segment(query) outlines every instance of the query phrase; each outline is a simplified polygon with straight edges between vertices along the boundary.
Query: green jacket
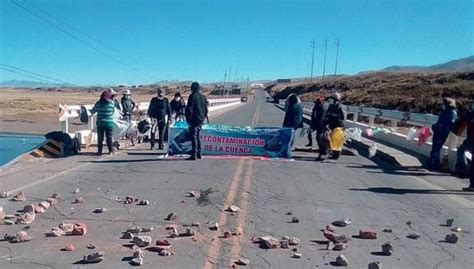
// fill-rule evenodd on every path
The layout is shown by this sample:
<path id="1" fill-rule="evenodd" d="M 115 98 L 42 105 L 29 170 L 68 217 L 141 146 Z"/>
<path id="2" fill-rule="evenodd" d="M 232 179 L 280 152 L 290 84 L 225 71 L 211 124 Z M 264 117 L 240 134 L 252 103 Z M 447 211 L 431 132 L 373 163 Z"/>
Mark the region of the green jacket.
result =
<path id="1" fill-rule="evenodd" d="M 113 125 L 114 118 L 113 120 L 114 110 L 114 103 L 111 101 L 103 100 L 99 100 L 94 106 L 92 110 L 92 114 L 97 113 L 97 119 L 96 124 L 98 128 L 113 128 L 114 124 Z"/>

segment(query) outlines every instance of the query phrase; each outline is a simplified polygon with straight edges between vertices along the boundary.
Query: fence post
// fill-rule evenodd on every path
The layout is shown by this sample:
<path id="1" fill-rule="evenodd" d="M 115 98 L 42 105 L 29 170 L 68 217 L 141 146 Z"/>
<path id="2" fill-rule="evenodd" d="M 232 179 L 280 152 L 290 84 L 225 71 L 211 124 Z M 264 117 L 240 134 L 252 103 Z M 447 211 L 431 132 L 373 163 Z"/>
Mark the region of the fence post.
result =
<path id="1" fill-rule="evenodd" d="M 369 116 L 369 125 L 370 127 L 374 126 L 374 124 L 375 116 Z"/>
<path id="2" fill-rule="evenodd" d="M 353 112 L 353 120 L 354 122 L 358 122 L 359 118 L 359 113 L 355 112 L 354 114 Z"/>
<path id="3" fill-rule="evenodd" d="M 65 133 L 68 133 L 69 132 L 68 125 L 68 118 L 66 117 L 67 118 L 63 121 L 61 121 L 61 131 Z"/>
<path id="4" fill-rule="evenodd" d="M 391 123 L 391 127 L 395 129 L 396 128 L 398 127 L 398 121 L 396 120 L 391 120 L 390 123 Z"/>

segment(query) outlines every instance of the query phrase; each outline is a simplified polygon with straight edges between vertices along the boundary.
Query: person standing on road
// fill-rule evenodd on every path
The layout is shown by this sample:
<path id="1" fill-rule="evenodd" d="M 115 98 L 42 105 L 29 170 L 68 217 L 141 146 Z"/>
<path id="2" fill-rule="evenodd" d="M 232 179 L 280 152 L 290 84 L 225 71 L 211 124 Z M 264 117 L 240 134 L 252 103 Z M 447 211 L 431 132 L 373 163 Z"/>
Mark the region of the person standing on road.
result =
<path id="1" fill-rule="evenodd" d="M 150 137 L 151 149 L 154 149 L 156 136 L 156 132 L 158 129 L 158 149 L 163 151 L 164 147 L 164 140 L 165 130 L 167 125 L 167 121 L 171 118 L 171 112 L 169 102 L 165 95 L 165 90 L 159 88 L 157 97 L 153 97 L 150 102 L 149 107 L 147 112 L 149 117 L 151 118 L 151 124 L 152 124 Z"/>
<path id="2" fill-rule="evenodd" d="M 132 119 L 132 113 L 135 108 L 136 108 L 136 104 L 132 98 L 131 99 L 131 94 L 130 90 L 127 89 L 124 93 L 122 99 L 121 97 L 121 101 L 123 116 L 124 120 L 125 120 L 130 123 Z"/>
<path id="3" fill-rule="evenodd" d="M 120 102 L 116 99 L 117 95 L 117 93 L 113 88 L 109 88 L 108 91 L 111 92 L 112 96 L 112 100 L 115 108 L 116 110 L 121 112 L 121 107 Z"/>
<path id="4" fill-rule="evenodd" d="M 302 114 L 303 110 L 298 97 L 294 94 L 290 94 L 288 98 L 287 103 L 286 111 L 283 123 L 283 127 L 288 128 L 298 129 L 303 127 L 303 118 Z"/>
<path id="5" fill-rule="evenodd" d="M 114 125 L 114 119 L 113 117 L 115 108 L 113 101 L 113 90 L 110 89 L 103 92 L 102 93 L 98 102 L 94 106 L 91 112 L 91 114 L 97 113 L 96 127 L 98 136 L 97 143 L 98 148 L 97 155 L 102 155 L 104 133 L 106 138 L 106 143 L 109 151 L 109 155 L 114 153 L 112 137 Z"/>
<path id="6" fill-rule="evenodd" d="M 192 147 L 192 151 L 191 155 L 187 160 L 192 160 L 201 159 L 201 149 L 200 134 L 201 128 L 206 118 L 208 121 L 208 103 L 204 95 L 199 92 L 200 88 L 199 84 L 197 82 L 193 82 L 191 86 L 191 94 L 188 98 L 187 105 L 185 109 L 185 114 L 186 120 L 189 126 L 189 132 L 191 137 Z"/>
<path id="7" fill-rule="evenodd" d="M 340 127 L 341 129 L 344 125 L 344 121 L 346 118 L 346 110 L 345 106 L 341 104 L 341 97 L 340 93 L 333 93 L 328 99 L 329 106 L 326 110 L 322 126 L 322 130 L 317 138 L 320 144 L 319 155 L 316 161 L 321 161 L 327 156 L 329 147 L 329 134 L 335 129 Z"/>
<path id="8" fill-rule="evenodd" d="M 457 117 L 456 108 L 456 103 L 454 99 L 450 98 L 443 98 L 442 104 L 443 108 L 441 114 L 440 114 L 436 123 L 432 125 L 433 136 L 432 143 L 432 148 L 428 162 L 427 167 L 429 170 L 436 171 L 440 169 L 440 154 L 441 150 L 453 127 Z"/>
<path id="9" fill-rule="evenodd" d="M 172 116 L 173 114 L 176 121 L 183 119 L 185 113 L 185 109 L 186 105 L 184 101 L 181 97 L 181 95 L 178 91 L 177 93 L 176 91 L 174 99 L 170 102 L 171 112 Z"/>
<path id="10" fill-rule="evenodd" d="M 318 137 L 321 132 L 322 132 L 322 128 L 325 110 L 324 111 L 324 106 L 322 97 L 317 97 L 314 103 L 314 105 L 312 111 L 311 118 L 310 129 L 308 133 L 308 142 L 307 147 L 312 147 L 313 143 L 312 134 L 314 132 L 316 132 L 316 137 Z M 319 140 L 317 139 L 318 147 L 320 146 L 319 144 Z"/>
<path id="11" fill-rule="evenodd" d="M 470 180 L 470 185 L 462 190 L 467 191 L 474 192 L 474 163 L 473 165 L 474 153 L 474 99 L 468 103 L 468 110 L 459 117 L 454 126 L 453 131 L 457 136 L 461 135 L 467 128 L 467 135 L 461 146 L 457 149 L 457 159 L 455 173 L 463 177 L 468 176 Z M 465 155 L 466 150 L 471 152 L 471 161 L 470 168 L 468 168 L 469 164 L 467 158 Z"/>

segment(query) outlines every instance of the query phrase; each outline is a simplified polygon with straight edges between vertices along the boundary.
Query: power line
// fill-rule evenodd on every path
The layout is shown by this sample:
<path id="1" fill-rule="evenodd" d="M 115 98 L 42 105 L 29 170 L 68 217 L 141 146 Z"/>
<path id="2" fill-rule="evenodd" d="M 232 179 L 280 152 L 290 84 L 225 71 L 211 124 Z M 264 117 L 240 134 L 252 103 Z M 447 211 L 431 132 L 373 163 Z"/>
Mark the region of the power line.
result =
<path id="1" fill-rule="evenodd" d="M 47 12 L 43 10 L 37 6 L 26 0 L 23 0 L 23 3 L 25 3 L 34 9 L 42 13 L 49 18 L 67 27 L 86 38 L 100 45 L 105 48 L 110 50 L 123 57 L 126 58 L 132 62 L 136 62 L 134 63 L 141 62 L 136 59 L 132 57 L 128 56 L 111 46 L 106 43 L 99 40 L 85 33 L 74 26 L 65 22 L 65 21 L 61 20 Z"/>
<path id="2" fill-rule="evenodd" d="M 0 63 L 0 65 L 8 68 L 23 72 L 31 74 L 35 76 L 46 78 L 46 79 L 54 81 L 63 83 L 67 83 L 65 81 L 48 76 L 44 75 L 34 72 L 30 71 L 20 68 L 5 64 Z"/>
<path id="3" fill-rule="evenodd" d="M 52 82 L 36 77 L 35 77 L 31 75 L 25 74 L 12 69 L 1 67 L 0 68 L 2 70 L 3 70 L 20 75 L 27 77 L 47 83 L 51 83 Z"/>
<path id="4" fill-rule="evenodd" d="M 88 43 L 75 35 L 71 33 L 59 26 L 46 19 L 37 13 L 26 7 L 18 3 L 14 0 L 10 0 L 11 2 L 20 8 L 24 10 L 33 16 L 39 19 L 63 33 L 77 41 L 82 44 L 99 53 L 109 59 L 136 72 L 154 79 L 158 79 L 157 78 L 132 66 L 131 66 L 124 62 L 117 59 L 98 48 Z"/>

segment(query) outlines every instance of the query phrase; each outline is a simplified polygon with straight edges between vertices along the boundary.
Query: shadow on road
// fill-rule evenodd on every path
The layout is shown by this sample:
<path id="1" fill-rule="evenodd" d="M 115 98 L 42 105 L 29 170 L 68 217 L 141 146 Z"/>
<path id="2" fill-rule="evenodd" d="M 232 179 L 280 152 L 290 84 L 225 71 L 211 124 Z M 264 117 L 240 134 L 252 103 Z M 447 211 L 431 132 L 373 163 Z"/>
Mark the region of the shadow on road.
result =
<path id="1" fill-rule="evenodd" d="M 387 165 L 349 165 L 348 168 L 354 168 L 370 170 L 381 170 L 379 171 L 369 171 L 368 173 L 390 174 L 394 175 L 407 176 L 450 176 L 450 174 L 445 173 L 431 172 L 425 169 L 417 167 L 411 168 L 400 168 L 395 166 Z"/>
<path id="2" fill-rule="evenodd" d="M 132 163 L 151 162 L 170 161 L 180 161 L 176 159 L 158 158 L 149 158 L 147 159 L 137 159 L 129 160 L 131 159 L 113 160 L 102 160 L 88 161 L 86 162 L 93 163 Z"/>
<path id="3" fill-rule="evenodd" d="M 460 190 L 444 190 L 422 189 L 408 189 L 385 187 L 378 187 L 374 188 L 370 188 L 362 189 L 351 188 L 348 190 L 355 191 L 361 191 L 377 193 L 388 194 L 404 195 L 405 194 L 447 194 L 470 195 L 474 195 L 474 193 L 472 192 L 467 192 Z"/>

